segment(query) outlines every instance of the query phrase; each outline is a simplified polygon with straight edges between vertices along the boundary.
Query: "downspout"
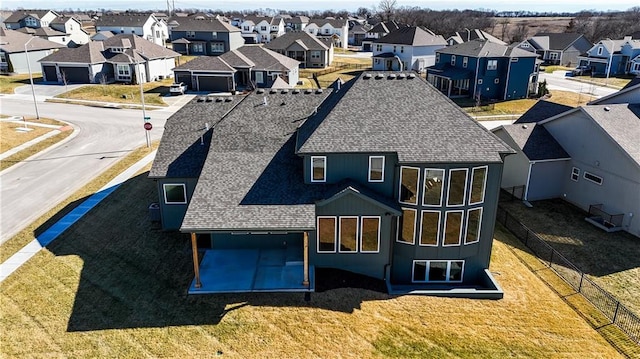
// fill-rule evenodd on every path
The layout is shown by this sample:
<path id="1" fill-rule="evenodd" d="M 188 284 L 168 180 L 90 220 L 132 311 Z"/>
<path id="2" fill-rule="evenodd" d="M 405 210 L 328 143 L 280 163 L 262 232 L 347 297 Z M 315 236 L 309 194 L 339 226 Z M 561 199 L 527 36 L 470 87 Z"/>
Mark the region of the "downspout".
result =
<path id="1" fill-rule="evenodd" d="M 474 90 L 472 98 L 475 99 L 476 95 L 477 86 L 478 80 L 478 74 L 480 59 L 480 57 L 477 57 L 476 60 L 476 68 L 474 80 Z"/>
<path id="2" fill-rule="evenodd" d="M 504 93 L 503 100 L 507 100 L 507 96 L 509 88 L 510 71 L 511 67 L 511 57 L 509 57 L 509 62 L 507 74 L 505 84 L 505 88 Z M 527 91 L 528 93 L 528 90 Z"/>
<path id="3" fill-rule="evenodd" d="M 532 161 L 530 161 L 528 170 L 527 179 L 525 187 L 525 193 L 524 191 L 523 201 L 528 201 L 528 195 L 530 180 L 532 165 L 536 163 Z"/>
<path id="4" fill-rule="evenodd" d="M 399 56 L 394 54 L 394 58 L 398 60 L 399 64 L 399 68 L 401 72 L 404 71 L 403 66 L 403 64 Z"/>

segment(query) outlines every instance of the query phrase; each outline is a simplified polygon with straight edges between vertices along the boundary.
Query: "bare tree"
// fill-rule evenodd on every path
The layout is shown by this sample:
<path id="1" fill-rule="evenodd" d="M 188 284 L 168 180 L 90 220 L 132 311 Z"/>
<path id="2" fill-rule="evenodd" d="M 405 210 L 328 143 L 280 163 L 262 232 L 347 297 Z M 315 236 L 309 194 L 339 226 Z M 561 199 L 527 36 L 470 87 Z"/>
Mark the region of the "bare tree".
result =
<path id="1" fill-rule="evenodd" d="M 63 69 L 61 72 L 61 78 L 65 87 L 65 92 L 68 91 L 67 87 L 68 83 L 68 79 L 67 78 L 66 73 Z"/>
<path id="2" fill-rule="evenodd" d="M 507 41 L 507 37 L 508 31 L 507 33 L 508 26 L 510 22 L 509 18 L 501 18 L 499 22 L 498 23 L 501 27 L 501 40 L 506 41 Z"/>
<path id="3" fill-rule="evenodd" d="M 392 20 L 394 15 L 395 15 L 397 3 L 397 0 L 381 0 L 378 6 L 379 15 L 380 15 L 383 21 L 388 21 Z"/>

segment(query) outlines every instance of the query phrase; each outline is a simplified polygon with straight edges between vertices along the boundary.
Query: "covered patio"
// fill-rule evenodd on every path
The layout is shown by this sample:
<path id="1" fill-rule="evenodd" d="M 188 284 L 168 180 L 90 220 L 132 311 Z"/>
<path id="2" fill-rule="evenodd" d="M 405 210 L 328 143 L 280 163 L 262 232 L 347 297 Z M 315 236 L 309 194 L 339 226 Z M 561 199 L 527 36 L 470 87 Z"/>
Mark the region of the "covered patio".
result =
<path id="1" fill-rule="evenodd" d="M 469 97 L 471 93 L 469 90 L 473 74 L 471 71 L 448 67 L 443 69 L 428 69 L 427 80 L 438 89 L 449 97 Z"/>

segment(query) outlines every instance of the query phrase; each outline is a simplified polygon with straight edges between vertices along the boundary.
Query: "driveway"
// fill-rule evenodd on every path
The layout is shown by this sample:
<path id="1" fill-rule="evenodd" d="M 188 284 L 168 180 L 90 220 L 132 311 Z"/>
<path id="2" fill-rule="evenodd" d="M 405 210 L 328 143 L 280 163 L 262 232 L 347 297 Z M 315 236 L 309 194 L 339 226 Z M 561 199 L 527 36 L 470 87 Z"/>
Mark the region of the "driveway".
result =
<path id="1" fill-rule="evenodd" d="M 34 84 L 34 90 L 37 97 L 53 97 L 60 94 L 83 86 L 87 86 L 89 84 L 70 84 L 66 86 L 59 84 L 46 84 L 40 83 L 38 84 Z M 32 96 L 31 85 L 26 85 L 18 87 L 13 92 L 17 95 L 25 95 Z"/>

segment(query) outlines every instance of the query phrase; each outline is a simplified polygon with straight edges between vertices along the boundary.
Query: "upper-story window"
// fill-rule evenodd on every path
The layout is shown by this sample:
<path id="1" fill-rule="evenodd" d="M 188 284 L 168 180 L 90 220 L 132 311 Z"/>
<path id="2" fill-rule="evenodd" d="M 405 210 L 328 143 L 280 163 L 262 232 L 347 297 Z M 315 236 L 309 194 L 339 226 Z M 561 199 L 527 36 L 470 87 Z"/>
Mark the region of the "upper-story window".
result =
<path id="1" fill-rule="evenodd" d="M 398 218 L 397 237 L 397 241 L 408 244 L 415 244 L 416 209 L 404 208 L 402 210 L 402 216 Z"/>
<path id="2" fill-rule="evenodd" d="M 417 204 L 418 186 L 420 174 L 418 168 L 401 166 L 400 178 L 399 201 L 406 204 Z"/>
<path id="3" fill-rule="evenodd" d="M 529 48 L 530 46 L 528 42 L 523 42 L 521 45 L 522 48 Z"/>
<path id="4" fill-rule="evenodd" d="M 311 182 L 326 182 L 326 156 L 311 156 Z"/>
<path id="5" fill-rule="evenodd" d="M 456 55 L 451 55 L 451 57 L 450 62 L 451 66 L 455 66 L 456 60 Z"/>
<path id="6" fill-rule="evenodd" d="M 324 29 L 324 33 L 327 34 L 331 33 L 330 32 L 330 29 Z"/>
<path id="7" fill-rule="evenodd" d="M 467 211 L 466 222 L 466 233 L 464 243 L 465 245 L 468 244 L 479 242 L 481 225 L 482 211 L 483 211 L 482 206 L 478 208 L 474 208 Z"/>
<path id="8" fill-rule="evenodd" d="M 424 172 L 424 186 L 423 197 L 422 201 L 424 206 L 442 206 L 442 201 L 444 169 L 435 169 L 427 168 Z"/>
<path id="9" fill-rule="evenodd" d="M 400 49 L 400 53 L 404 53 L 404 46 L 401 46 Z"/>
<path id="10" fill-rule="evenodd" d="M 267 31 L 267 26 L 261 26 L 260 30 L 263 31 Z"/>
<path id="11" fill-rule="evenodd" d="M 467 177 L 467 169 L 451 169 L 449 172 L 449 181 L 447 201 L 447 206 L 459 206 L 464 205 L 465 201 L 465 193 Z"/>
<path id="12" fill-rule="evenodd" d="M 217 32 L 212 32 L 211 34 L 213 39 L 217 39 Z"/>
<path id="13" fill-rule="evenodd" d="M 382 50 L 382 46 L 381 44 L 377 44 L 376 46 L 376 50 L 377 52 L 381 52 Z"/>
<path id="14" fill-rule="evenodd" d="M 602 55 L 603 51 L 603 46 L 599 46 L 597 50 L 597 55 Z"/>
<path id="15" fill-rule="evenodd" d="M 186 36 L 189 38 L 194 38 L 195 36 L 195 31 L 186 31 Z"/>
<path id="16" fill-rule="evenodd" d="M 496 70 L 497 68 L 497 60 L 488 60 L 487 63 L 487 70 Z"/>
<path id="17" fill-rule="evenodd" d="M 312 50 L 310 54 L 312 59 L 319 59 L 321 56 L 321 51 L 315 50 L 313 52 Z"/>
<path id="18" fill-rule="evenodd" d="M 211 43 L 211 52 L 223 52 L 225 51 L 224 47 L 224 43 Z"/>
<path id="19" fill-rule="evenodd" d="M 436 53 L 435 58 L 435 62 L 438 63 L 440 62 L 440 53 Z"/>
<path id="20" fill-rule="evenodd" d="M 33 27 L 37 26 L 37 20 L 31 17 L 27 17 L 25 20 L 26 27 L 27 26 L 33 26 Z"/>
<path id="21" fill-rule="evenodd" d="M 248 26 L 243 26 L 243 31 L 248 32 L 250 31 L 250 27 Z"/>
<path id="22" fill-rule="evenodd" d="M 393 52 L 395 53 L 397 51 L 397 47 L 395 44 L 393 47 Z"/>
<path id="23" fill-rule="evenodd" d="M 164 199 L 166 204 L 187 204 L 186 195 L 186 188 L 184 184 L 163 184 Z"/>
<path id="24" fill-rule="evenodd" d="M 468 64 L 468 57 L 463 57 L 463 68 L 467 68 Z"/>
<path id="25" fill-rule="evenodd" d="M 478 204 L 484 201 L 487 173 L 487 165 L 482 167 L 476 167 L 472 169 L 471 184 L 471 188 L 469 202 L 470 205 Z"/>
<path id="26" fill-rule="evenodd" d="M 385 156 L 369 156 L 369 161 L 368 182 L 384 182 L 384 170 Z"/>

